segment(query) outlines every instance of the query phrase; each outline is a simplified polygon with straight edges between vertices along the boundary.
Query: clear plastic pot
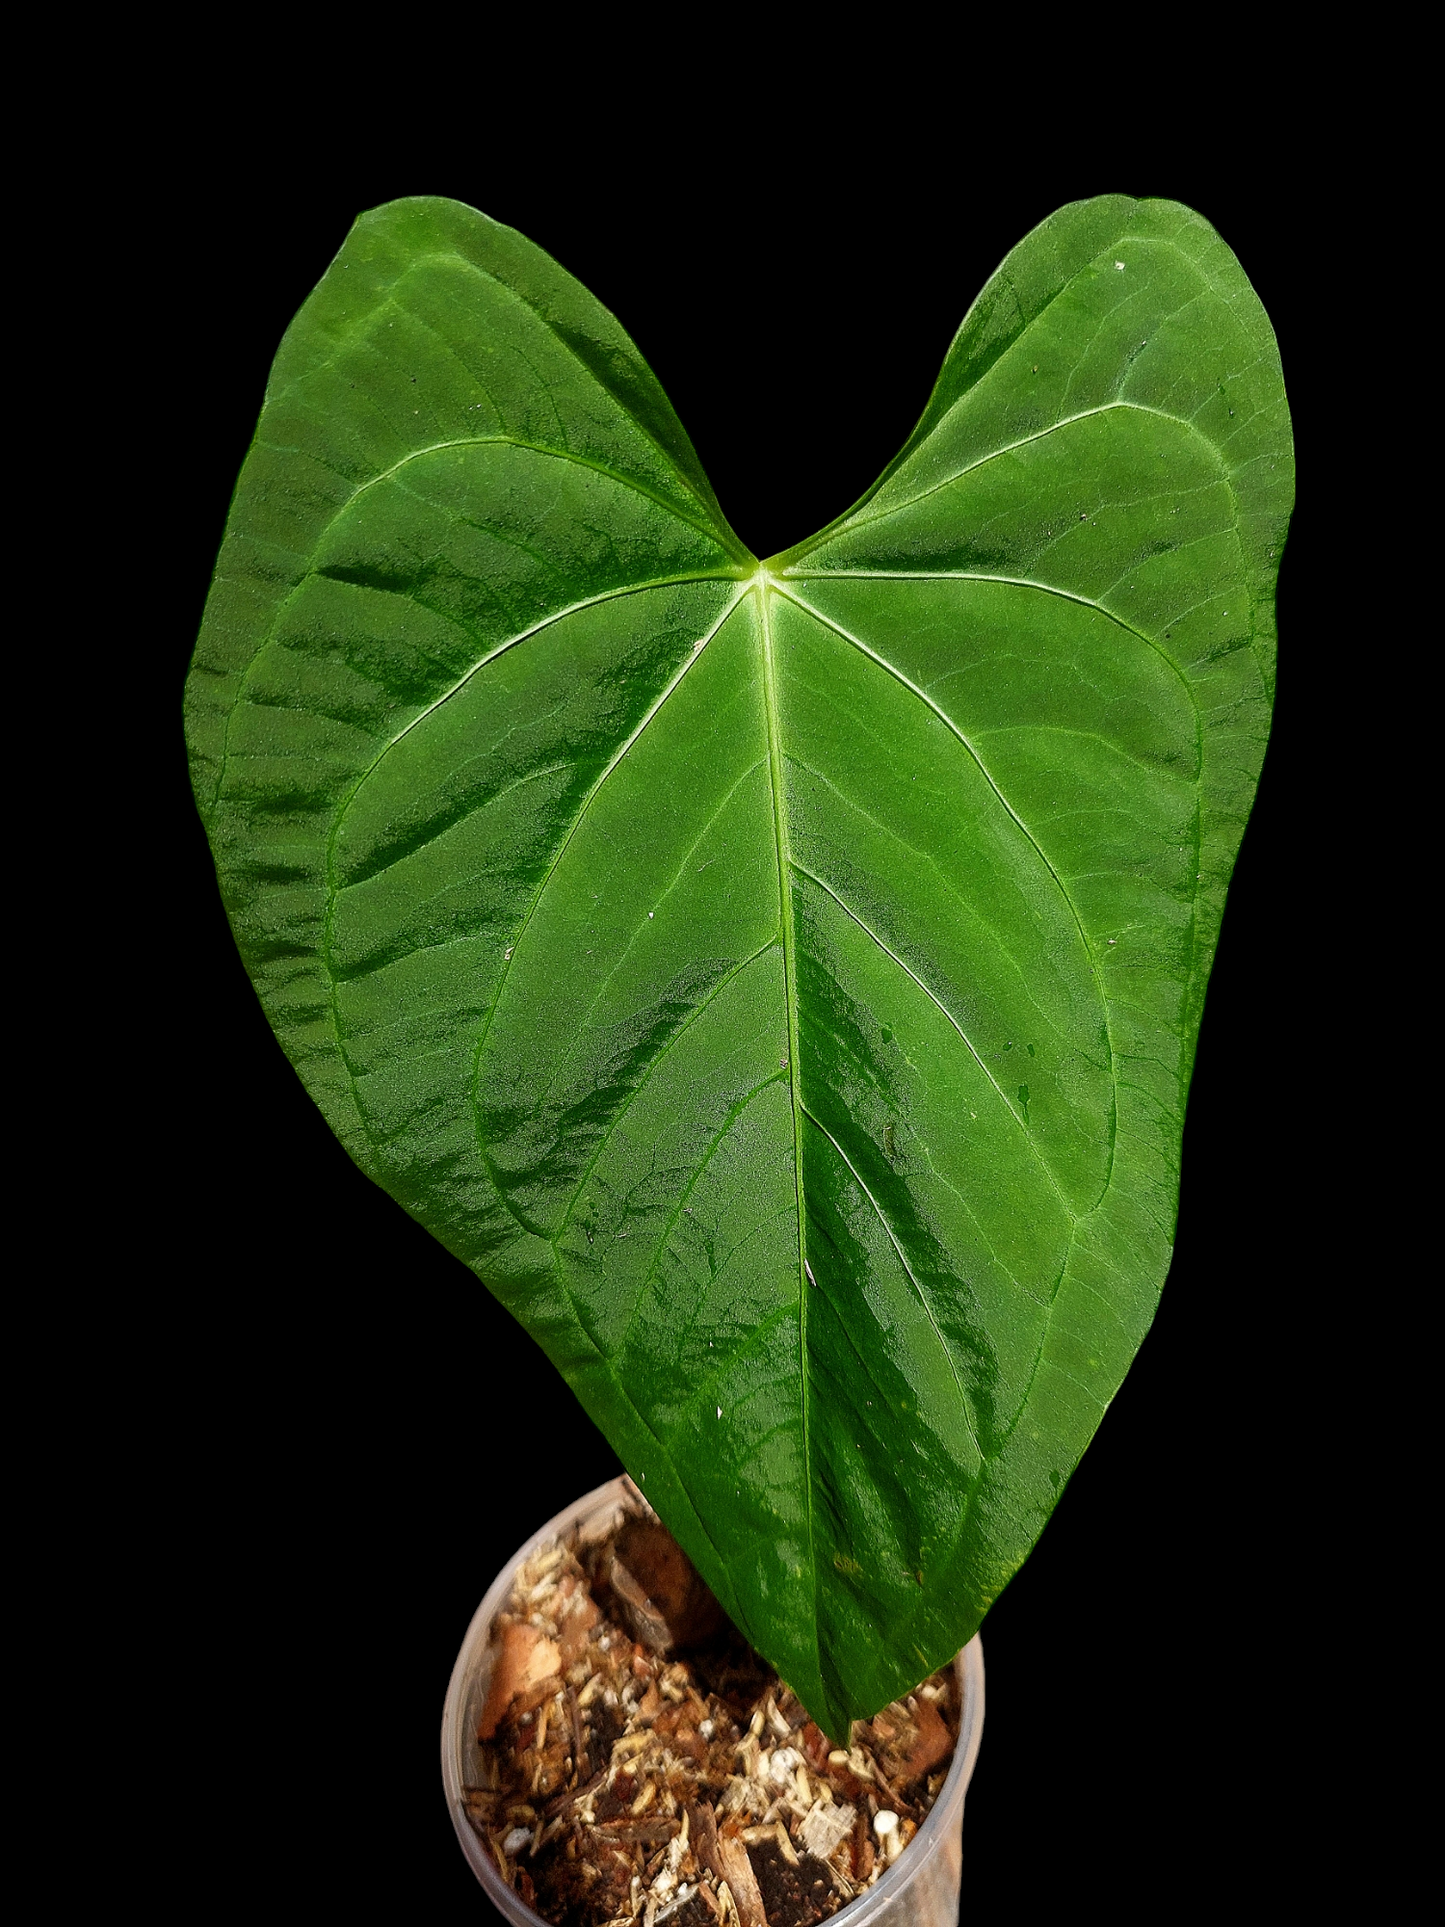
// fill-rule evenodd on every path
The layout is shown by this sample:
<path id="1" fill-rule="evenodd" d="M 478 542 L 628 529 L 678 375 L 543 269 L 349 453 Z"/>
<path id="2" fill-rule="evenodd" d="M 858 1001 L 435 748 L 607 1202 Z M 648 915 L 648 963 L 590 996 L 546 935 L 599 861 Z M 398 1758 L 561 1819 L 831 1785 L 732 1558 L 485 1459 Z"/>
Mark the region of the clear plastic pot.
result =
<path id="1" fill-rule="evenodd" d="M 605 1537 L 624 1507 L 649 1510 L 637 1487 L 625 1476 L 597 1488 L 552 1518 L 517 1552 L 493 1581 L 471 1622 L 454 1667 L 444 1707 L 442 1731 L 442 1771 L 448 1805 L 464 1855 L 491 1902 L 514 1927 L 536 1927 L 539 1917 L 504 1883 L 489 1853 L 466 1817 L 463 1789 L 480 1778 L 476 1731 L 490 1679 L 490 1632 L 494 1617 L 507 1600 L 516 1568 L 533 1552 L 578 1527 L 586 1539 Z M 961 1834 L 964 1798 L 979 1749 L 984 1711 L 984 1675 L 981 1643 L 977 1635 L 955 1659 L 962 1704 L 960 1732 L 951 1767 L 936 1801 L 913 1840 L 871 1888 L 830 1917 L 842 1927 L 954 1927 L 958 1917 L 961 1870 Z"/>

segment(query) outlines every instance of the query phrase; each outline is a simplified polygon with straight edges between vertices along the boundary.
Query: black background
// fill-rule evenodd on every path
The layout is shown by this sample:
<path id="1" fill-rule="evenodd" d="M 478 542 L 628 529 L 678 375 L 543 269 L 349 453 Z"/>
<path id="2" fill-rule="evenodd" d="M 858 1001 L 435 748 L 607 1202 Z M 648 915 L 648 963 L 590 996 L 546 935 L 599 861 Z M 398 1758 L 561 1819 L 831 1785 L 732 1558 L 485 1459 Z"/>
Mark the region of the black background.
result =
<path id="1" fill-rule="evenodd" d="M 1061 202 L 1101 191 L 1170 195 L 1200 209 L 1238 253 L 1276 325 L 1296 419 L 1303 481 L 1280 592 L 1281 666 L 1275 732 L 1230 899 L 1190 1098 L 1177 1254 L 1154 1330 L 1036 1550 L 985 1624 L 988 1718 L 965 1819 L 965 1912 L 1047 1917 L 1087 1897 L 1127 1917 L 1170 1917 L 1283 1879 L 1280 1806 L 1316 1763 L 1320 1661 L 1306 1630 L 1319 1581 L 1307 1439 L 1329 1429 L 1328 1394 L 1301 1364 L 1302 1232 L 1335 1179 L 1312 1034 L 1320 1014 L 1305 931 L 1321 880 L 1327 667 L 1340 615 L 1324 594 L 1317 447 L 1327 371 L 1311 280 L 1317 239 L 1292 213 L 1300 157 L 1257 140 L 1207 163 L 1188 124 L 1071 143 L 1026 165 L 1015 142 L 925 164 L 828 130 L 785 154 L 700 139 L 684 103 L 664 144 L 480 130 L 467 153 L 436 147 L 420 125 L 381 159 L 314 137 L 264 167 L 198 127 L 151 157 L 122 228 L 116 280 L 160 325 L 128 374 L 166 402 L 134 460 L 161 479 L 130 550 L 149 613 L 119 687 L 137 750 L 114 824 L 128 851 L 127 905 L 145 961 L 122 1017 L 146 1099 L 115 1116 L 113 1156 L 131 1171 L 118 1228 L 139 1268 L 112 1310 L 117 1341 L 144 1360 L 117 1442 L 116 1499 L 154 1558 L 136 1706 L 165 1705 L 175 1763 L 161 1805 L 193 1802 L 205 1840 L 195 1898 L 246 1895 L 287 1915 L 474 1922 L 489 1912 L 454 1842 L 439 1783 L 437 1726 L 450 1666 L 473 1609 L 500 1563 L 550 1513 L 618 1470 L 617 1460 L 540 1353 L 461 1266 L 351 1166 L 275 1045 L 234 952 L 184 774 L 179 695 L 229 499 L 280 334 L 362 208 L 407 192 L 448 193 L 522 229 L 615 311 L 665 385 L 741 538 L 763 556 L 800 539 L 858 497 L 912 428 L 966 305 L 1009 246 Z M 1312 1251 L 1314 1289 L 1346 1260 Z"/>

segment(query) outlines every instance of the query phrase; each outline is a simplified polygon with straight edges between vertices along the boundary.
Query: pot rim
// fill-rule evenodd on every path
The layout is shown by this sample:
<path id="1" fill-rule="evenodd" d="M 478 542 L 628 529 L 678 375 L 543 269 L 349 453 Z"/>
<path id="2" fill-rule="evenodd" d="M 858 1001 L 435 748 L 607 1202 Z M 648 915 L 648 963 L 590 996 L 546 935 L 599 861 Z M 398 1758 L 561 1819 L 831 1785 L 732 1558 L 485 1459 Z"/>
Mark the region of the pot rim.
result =
<path id="1" fill-rule="evenodd" d="M 622 1474 L 580 1497 L 549 1520 L 524 1543 L 496 1575 L 471 1620 L 453 1668 L 444 1704 L 441 1735 L 442 1775 L 450 1816 L 464 1856 L 490 1901 L 514 1927 L 532 1927 L 544 1919 L 504 1883 L 494 1861 L 464 1813 L 462 1748 L 467 1738 L 464 1724 L 469 1689 L 489 1650 L 492 1621 L 505 1603 L 516 1568 L 528 1557 L 578 1524 L 599 1522 L 621 1507 L 638 1507 L 655 1518 L 653 1508 L 628 1475 Z M 839 1909 L 822 1927 L 863 1927 L 904 1892 L 953 1831 L 978 1754 L 984 1714 L 984 1669 L 980 1636 L 975 1634 L 953 1661 L 961 1692 L 960 1728 L 949 1773 L 920 1829 L 895 1863 L 868 1890 Z"/>

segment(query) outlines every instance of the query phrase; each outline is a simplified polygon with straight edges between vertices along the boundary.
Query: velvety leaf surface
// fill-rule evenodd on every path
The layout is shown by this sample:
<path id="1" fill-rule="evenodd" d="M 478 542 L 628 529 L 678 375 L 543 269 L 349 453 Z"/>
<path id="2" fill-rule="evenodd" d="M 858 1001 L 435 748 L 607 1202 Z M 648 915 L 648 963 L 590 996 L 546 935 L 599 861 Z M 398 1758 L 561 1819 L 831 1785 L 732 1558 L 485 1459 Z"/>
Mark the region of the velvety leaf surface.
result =
<path id="1" fill-rule="evenodd" d="M 1027 1553 L 1147 1329 L 1170 1258 L 1185 1090 L 1226 886 L 1261 765 L 1272 691 L 1272 592 L 1293 489 L 1288 420 L 1273 333 L 1236 260 L 1204 220 L 1176 204 L 1110 197 L 1065 207 L 1014 249 L 967 316 L 915 435 L 865 500 L 821 535 L 760 567 L 731 533 L 666 398 L 611 315 L 524 238 L 451 201 L 403 200 L 363 217 L 285 338 L 232 511 L 187 695 L 195 783 L 239 945 L 282 1044 L 353 1157 L 494 1290 L 544 1345 L 738 1622 L 836 1735 L 955 1652 Z"/>

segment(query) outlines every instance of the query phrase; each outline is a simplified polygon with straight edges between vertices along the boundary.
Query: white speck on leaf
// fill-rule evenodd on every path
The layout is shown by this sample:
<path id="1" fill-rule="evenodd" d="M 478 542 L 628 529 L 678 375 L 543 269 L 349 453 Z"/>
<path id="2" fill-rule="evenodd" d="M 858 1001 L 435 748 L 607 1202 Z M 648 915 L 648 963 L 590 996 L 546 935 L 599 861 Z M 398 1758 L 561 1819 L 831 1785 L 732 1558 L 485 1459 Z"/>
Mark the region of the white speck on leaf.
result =
<path id="1" fill-rule="evenodd" d="M 1114 264 L 1116 271 L 1124 271 L 1126 264 L 1122 261 L 1118 261 L 1116 260 Z"/>
<path id="2" fill-rule="evenodd" d="M 716 1409 L 716 1416 L 720 1419 L 722 1415 L 722 1409 L 719 1405 Z"/>
<path id="3" fill-rule="evenodd" d="M 655 913 L 649 911 L 648 914 L 649 920 L 654 918 Z"/>

